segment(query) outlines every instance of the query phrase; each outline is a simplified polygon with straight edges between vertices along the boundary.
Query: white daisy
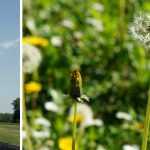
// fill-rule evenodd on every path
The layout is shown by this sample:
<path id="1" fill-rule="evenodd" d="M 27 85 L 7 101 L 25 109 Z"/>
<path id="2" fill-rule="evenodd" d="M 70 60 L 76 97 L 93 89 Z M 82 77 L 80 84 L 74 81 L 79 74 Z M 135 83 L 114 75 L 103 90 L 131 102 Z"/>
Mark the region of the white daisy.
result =
<path id="1" fill-rule="evenodd" d="M 74 28 L 74 25 L 72 21 L 65 19 L 63 20 L 62 21 L 62 25 L 65 27 L 72 29 Z"/>
<path id="2" fill-rule="evenodd" d="M 95 29 L 99 31 L 103 31 L 103 27 L 104 28 L 101 21 L 100 20 L 89 17 L 88 17 L 86 21 L 86 22 L 94 27 L 95 27 Z"/>
<path id="3" fill-rule="evenodd" d="M 47 119 L 43 117 L 40 117 L 35 119 L 35 123 L 46 127 L 50 127 L 51 125 L 51 124 Z"/>
<path id="4" fill-rule="evenodd" d="M 57 47 L 61 47 L 63 43 L 63 42 L 60 36 L 55 36 L 51 37 L 51 44 Z"/>
<path id="5" fill-rule="evenodd" d="M 53 102 L 46 102 L 44 105 L 46 110 L 54 112 L 58 112 L 59 111 L 59 107 Z"/>
<path id="6" fill-rule="evenodd" d="M 48 130 L 44 130 L 40 131 L 33 130 L 32 133 L 32 135 L 36 138 L 41 138 L 41 139 L 45 138 L 49 138 L 50 136 L 50 132 Z"/>
<path id="7" fill-rule="evenodd" d="M 140 148 L 136 145 L 123 145 L 123 150 L 140 150 Z"/>
<path id="8" fill-rule="evenodd" d="M 93 6 L 94 9 L 101 12 L 104 11 L 104 6 L 102 4 L 98 3 L 94 3 Z"/>
<path id="9" fill-rule="evenodd" d="M 132 120 L 132 116 L 128 113 L 119 111 L 119 112 L 116 113 L 116 118 L 121 119 L 128 120 L 126 121 L 131 121 Z"/>
<path id="10" fill-rule="evenodd" d="M 93 112 L 92 110 L 87 104 L 83 103 L 79 103 L 77 107 L 77 114 L 81 115 L 83 118 L 83 120 L 82 120 L 80 125 L 82 125 L 79 127 L 84 128 L 91 126 L 103 126 L 103 121 L 100 119 L 94 119 L 93 116 Z M 70 116 L 72 116 L 74 111 L 74 107 L 72 107 L 70 111 Z"/>

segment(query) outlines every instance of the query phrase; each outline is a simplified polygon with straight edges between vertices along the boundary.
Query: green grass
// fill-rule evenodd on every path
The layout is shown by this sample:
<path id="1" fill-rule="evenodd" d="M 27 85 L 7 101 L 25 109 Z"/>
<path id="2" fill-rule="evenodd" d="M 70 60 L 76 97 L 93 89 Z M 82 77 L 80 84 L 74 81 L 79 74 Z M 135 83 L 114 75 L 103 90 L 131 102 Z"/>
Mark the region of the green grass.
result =
<path id="1" fill-rule="evenodd" d="M 19 145 L 20 141 L 20 126 L 19 124 L 9 123 L 1 123 L 0 121 L 0 142 L 3 142 L 15 145 Z"/>

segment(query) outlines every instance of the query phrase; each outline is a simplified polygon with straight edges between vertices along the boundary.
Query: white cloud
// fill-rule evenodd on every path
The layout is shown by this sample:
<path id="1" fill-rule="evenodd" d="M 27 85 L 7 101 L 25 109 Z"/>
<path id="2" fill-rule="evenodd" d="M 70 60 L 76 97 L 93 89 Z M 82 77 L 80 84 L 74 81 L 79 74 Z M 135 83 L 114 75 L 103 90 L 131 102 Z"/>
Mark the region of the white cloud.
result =
<path id="1" fill-rule="evenodd" d="M 1 43 L 0 44 L 0 48 L 7 49 L 15 46 L 19 43 L 19 39 L 13 39 L 15 40 L 5 41 Z"/>

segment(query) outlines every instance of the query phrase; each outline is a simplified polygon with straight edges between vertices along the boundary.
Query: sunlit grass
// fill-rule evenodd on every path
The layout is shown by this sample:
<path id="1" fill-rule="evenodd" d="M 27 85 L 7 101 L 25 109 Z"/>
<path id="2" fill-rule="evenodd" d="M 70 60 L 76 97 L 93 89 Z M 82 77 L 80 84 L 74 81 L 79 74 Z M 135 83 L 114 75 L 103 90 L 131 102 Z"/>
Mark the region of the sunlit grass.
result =
<path id="1" fill-rule="evenodd" d="M 20 135 L 19 124 L 7 123 L 0 123 L 0 142 L 2 142 L 15 145 L 19 145 L 20 141 Z"/>

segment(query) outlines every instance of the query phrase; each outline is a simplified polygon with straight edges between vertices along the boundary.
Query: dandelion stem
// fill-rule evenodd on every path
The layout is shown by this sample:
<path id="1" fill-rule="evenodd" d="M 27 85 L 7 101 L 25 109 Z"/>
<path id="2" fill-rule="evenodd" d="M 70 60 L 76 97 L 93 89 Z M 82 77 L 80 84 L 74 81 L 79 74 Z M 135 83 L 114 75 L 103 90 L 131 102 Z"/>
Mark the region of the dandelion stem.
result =
<path id="1" fill-rule="evenodd" d="M 74 116 L 73 129 L 72 142 L 72 150 L 75 150 L 76 140 L 76 127 L 77 121 L 76 123 L 77 111 L 77 102 L 78 101 L 74 100 Z"/>
<path id="2" fill-rule="evenodd" d="M 125 0 L 121 0 L 119 1 L 119 5 L 120 9 L 119 7 L 120 10 L 119 23 L 120 35 L 120 39 L 122 43 L 124 41 L 125 31 L 126 27 L 125 29 L 125 13 L 126 1 Z"/>
<path id="3" fill-rule="evenodd" d="M 26 134 L 27 141 L 28 145 L 28 149 L 31 150 L 33 150 L 32 141 L 31 141 L 29 129 L 27 120 L 26 111 L 25 95 L 24 92 L 24 84 L 25 76 L 24 74 L 23 78 L 22 82 L 23 80 L 22 85 L 23 87 L 22 88 L 23 92 L 22 90 L 23 97 L 22 95 L 23 99 L 22 105 L 22 109 L 23 113 L 22 111 L 23 115 L 23 123 Z"/>
<path id="4" fill-rule="evenodd" d="M 149 131 L 150 117 L 150 87 L 149 89 L 148 100 L 147 107 L 146 116 L 144 126 L 144 131 L 142 143 L 142 150 L 147 150 L 147 146 L 148 136 Z"/>

